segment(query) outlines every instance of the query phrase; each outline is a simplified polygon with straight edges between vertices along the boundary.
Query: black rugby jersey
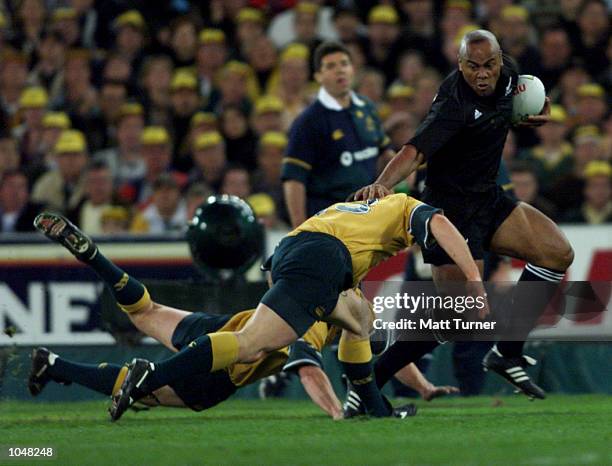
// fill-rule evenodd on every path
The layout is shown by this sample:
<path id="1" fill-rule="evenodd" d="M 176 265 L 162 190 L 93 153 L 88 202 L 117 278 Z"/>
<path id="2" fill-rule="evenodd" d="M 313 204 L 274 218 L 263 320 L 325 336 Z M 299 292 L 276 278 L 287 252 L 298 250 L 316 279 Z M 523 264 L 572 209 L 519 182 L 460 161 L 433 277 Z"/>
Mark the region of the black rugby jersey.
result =
<path id="1" fill-rule="evenodd" d="M 442 83 L 427 116 L 417 129 L 414 137 L 408 142 L 425 155 L 427 162 L 426 186 L 432 189 L 451 193 L 464 194 L 484 192 L 495 187 L 502 151 L 511 122 L 512 112 L 512 100 L 518 77 L 516 67 L 510 59 L 504 56 L 503 65 L 494 95 L 487 97 L 478 96 L 469 86 L 458 69 L 451 73 Z"/>

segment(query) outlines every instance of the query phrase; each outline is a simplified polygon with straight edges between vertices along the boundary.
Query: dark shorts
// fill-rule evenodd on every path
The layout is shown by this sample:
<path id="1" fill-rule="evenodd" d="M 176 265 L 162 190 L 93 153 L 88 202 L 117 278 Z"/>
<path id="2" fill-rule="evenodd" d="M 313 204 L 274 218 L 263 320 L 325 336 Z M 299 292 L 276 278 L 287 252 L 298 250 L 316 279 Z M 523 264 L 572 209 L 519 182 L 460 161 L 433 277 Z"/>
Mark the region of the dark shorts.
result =
<path id="1" fill-rule="evenodd" d="M 238 389 L 231 381 L 227 371 L 223 370 L 211 373 L 201 374 L 173 382 L 169 384 L 186 406 L 196 411 L 201 411 L 214 406 L 230 397 Z M 179 351 L 201 335 L 218 331 L 233 316 L 229 315 L 218 315 L 202 313 L 192 313 L 180 321 L 175 330 L 172 337 L 172 344 Z"/>
<path id="2" fill-rule="evenodd" d="M 483 259 L 485 250 L 489 249 L 491 239 L 496 231 L 517 205 L 516 201 L 503 191 L 502 187 L 496 187 L 485 193 L 462 196 L 455 194 L 445 193 L 427 188 L 424 193 L 423 201 L 436 207 L 443 209 L 444 213 L 459 231 L 468 241 L 468 245 L 474 259 Z M 438 244 L 429 250 L 423 250 L 423 256 L 426 263 L 437 265 L 453 264 L 454 262 Z"/>
<path id="3" fill-rule="evenodd" d="M 271 273 L 274 285 L 263 297 L 261 302 L 273 310 L 294 329 L 298 336 L 304 335 L 310 326 L 332 312 L 335 307 L 340 293 L 352 286 L 352 264 L 350 255 L 345 245 L 335 237 L 322 233 L 302 232 L 297 235 L 284 238 L 277 247 L 273 255 Z"/>

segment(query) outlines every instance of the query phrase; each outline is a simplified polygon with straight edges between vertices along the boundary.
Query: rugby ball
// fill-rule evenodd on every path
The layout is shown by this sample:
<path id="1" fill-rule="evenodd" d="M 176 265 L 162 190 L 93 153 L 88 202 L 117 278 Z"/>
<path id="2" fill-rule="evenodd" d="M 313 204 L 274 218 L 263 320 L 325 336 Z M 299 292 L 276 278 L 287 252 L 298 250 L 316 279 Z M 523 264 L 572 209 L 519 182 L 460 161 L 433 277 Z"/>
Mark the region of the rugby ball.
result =
<path id="1" fill-rule="evenodd" d="M 538 77 L 530 75 L 519 75 L 518 82 L 513 98 L 513 122 L 521 121 L 532 115 L 538 115 L 542 110 L 544 106 L 546 94 L 544 86 L 542 82 Z"/>

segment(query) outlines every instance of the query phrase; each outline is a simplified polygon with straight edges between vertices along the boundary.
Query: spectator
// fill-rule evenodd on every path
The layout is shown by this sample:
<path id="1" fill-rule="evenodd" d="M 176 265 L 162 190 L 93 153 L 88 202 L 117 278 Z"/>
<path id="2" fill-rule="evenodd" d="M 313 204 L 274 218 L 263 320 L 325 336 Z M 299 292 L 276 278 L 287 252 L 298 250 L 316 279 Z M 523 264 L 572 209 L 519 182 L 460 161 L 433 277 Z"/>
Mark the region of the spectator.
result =
<path id="1" fill-rule="evenodd" d="M 538 177 L 538 181 L 541 191 L 546 192 L 558 180 L 566 176 L 572 171 L 573 165 L 573 146 L 564 139 L 567 133 L 566 121 L 567 123 L 567 115 L 563 107 L 554 104 L 551 108 L 551 122 L 536 129 L 540 143 L 529 150 L 519 158 L 529 161 L 533 165 Z"/>
<path id="2" fill-rule="evenodd" d="M 236 20 L 237 25 L 236 30 L 236 37 L 241 56 L 246 58 L 248 55 L 248 51 L 251 45 L 261 37 L 265 36 L 264 23 L 265 19 L 262 11 L 258 9 L 250 7 L 240 9 L 238 13 Z"/>
<path id="3" fill-rule="evenodd" d="M 98 235 L 103 233 L 102 222 L 102 215 L 105 209 L 113 205 L 113 180 L 111 171 L 107 165 L 101 161 L 94 161 L 85 169 L 84 176 L 84 196 L 79 204 L 68 212 L 68 217 L 86 233 L 92 235 Z"/>
<path id="4" fill-rule="evenodd" d="M 99 151 L 94 154 L 94 158 L 98 160 L 102 160 L 109 168 L 116 185 L 120 186 L 126 183 L 130 183 L 142 178 L 145 174 L 146 169 L 145 164 L 140 152 L 141 137 L 144 126 L 144 111 L 142 105 L 138 103 L 125 103 L 119 107 L 119 111 L 118 118 L 116 122 L 116 135 L 117 145 L 113 147 Z"/>
<path id="5" fill-rule="evenodd" d="M 212 132 L 206 132 L 196 137 L 193 146 L 193 161 L 194 167 L 191 171 L 189 177 L 189 184 L 200 183 L 204 183 L 211 191 L 216 192 L 219 190 L 227 162 L 225 144 L 220 132 L 214 131 Z"/>
<path id="6" fill-rule="evenodd" d="M 580 208 L 568 212 L 564 217 L 564 221 L 574 223 L 583 223 L 594 225 L 612 222 L 612 169 L 608 162 L 600 161 L 594 161 L 587 164 L 584 173 L 585 184 L 584 189 L 584 201 Z"/>
<path id="7" fill-rule="evenodd" d="M 74 8 L 68 7 L 61 7 L 54 10 L 51 14 L 51 30 L 61 35 L 62 38 L 67 48 L 83 47 L 84 46 L 80 39 L 80 28 L 78 14 Z"/>
<path id="8" fill-rule="evenodd" d="M 112 54 L 107 57 L 102 70 L 102 82 L 113 82 L 125 84 L 128 88 L 128 92 L 129 94 L 131 83 L 130 81 L 133 74 L 131 63 L 122 56 L 117 54 Z"/>
<path id="9" fill-rule="evenodd" d="M 170 44 L 172 53 L 172 57 L 175 67 L 190 67 L 194 65 L 198 39 L 197 34 L 197 25 L 195 20 L 190 16 L 181 16 L 172 21 L 170 28 Z"/>
<path id="10" fill-rule="evenodd" d="M 13 127 L 16 123 L 15 116 L 18 110 L 20 96 L 26 84 L 27 74 L 27 60 L 25 56 L 14 51 L 6 50 L 2 54 L 2 59 L 0 62 L 0 102 L 2 113 L 6 114 L 9 118 L 9 126 Z"/>
<path id="11" fill-rule="evenodd" d="M 336 7 L 333 16 L 334 27 L 338 35 L 338 40 L 345 44 L 351 42 L 360 40 L 362 36 L 360 31 L 361 23 L 359 16 L 356 11 L 349 8 Z"/>
<path id="12" fill-rule="evenodd" d="M 23 123 L 13 129 L 12 134 L 18 141 L 23 162 L 27 165 L 32 165 L 39 164 L 42 157 L 40 150 L 42 139 L 43 130 L 42 121 L 48 101 L 48 95 L 44 88 L 40 87 L 29 87 L 24 90 L 19 100 L 19 116 Z"/>
<path id="13" fill-rule="evenodd" d="M 44 87 L 49 93 L 51 101 L 55 101 L 61 92 L 62 78 L 62 73 L 66 51 L 66 47 L 62 36 L 55 32 L 44 32 L 39 41 L 36 48 L 37 58 L 36 64 L 33 68 L 28 77 L 28 83 L 31 85 Z"/>
<path id="14" fill-rule="evenodd" d="M 15 139 L 8 136 L 0 136 L 0 180 L 4 173 L 10 171 L 18 169 L 20 165 L 20 158 Z"/>
<path id="15" fill-rule="evenodd" d="M 251 185 L 249 171 L 244 167 L 236 164 L 237 165 L 229 165 L 223 174 L 220 190 L 220 194 L 224 194 L 237 196 L 243 199 L 247 199 L 251 194 Z"/>
<path id="16" fill-rule="evenodd" d="M 32 197 L 33 201 L 45 204 L 48 209 L 66 212 L 76 207 L 82 200 L 84 196 L 84 181 L 83 172 L 88 160 L 87 146 L 83 133 L 77 130 L 65 130 L 61 134 L 54 148 L 55 161 L 57 168 L 50 171 L 41 176 L 35 184 L 32 191 Z"/>
<path id="17" fill-rule="evenodd" d="M 282 131 L 284 126 L 282 116 L 283 106 L 283 102 L 279 97 L 272 95 L 266 95 L 261 97 L 256 101 L 252 119 L 251 125 L 256 134 L 259 136 L 269 131 Z"/>
<path id="18" fill-rule="evenodd" d="M 575 45 L 576 53 L 585 59 L 585 67 L 591 76 L 596 76 L 604 71 L 608 63 L 606 55 L 606 50 L 610 33 L 608 8 L 605 2 L 601 0 L 584 0 L 578 11 L 577 22 L 580 32 Z"/>
<path id="19" fill-rule="evenodd" d="M 294 18 L 295 42 L 308 46 L 309 52 L 313 52 L 321 42 L 321 40 L 317 32 L 317 27 L 318 17 L 320 10 L 320 6 L 315 3 L 307 1 L 299 1 L 294 8 L 295 14 Z"/>
<path id="20" fill-rule="evenodd" d="M 208 103 L 207 108 L 217 113 L 221 112 L 224 106 L 229 105 L 239 105 L 247 111 L 251 109 L 251 104 L 258 96 L 259 90 L 253 70 L 245 63 L 233 60 L 224 65 L 219 74 L 218 91 L 216 96 L 212 97 Z"/>
<path id="21" fill-rule="evenodd" d="M 419 51 L 411 50 L 404 53 L 400 58 L 398 66 L 398 75 L 397 79 L 394 83 L 415 87 L 417 84 L 418 80 L 423 74 L 425 70 L 425 65 L 423 56 Z"/>
<path id="22" fill-rule="evenodd" d="M 254 133 L 249 127 L 247 117 L 239 106 L 231 105 L 227 105 L 223 110 L 220 120 L 221 131 L 224 137 L 226 145 L 226 151 L 229 162 L 241 165 L 250 170 L 254 170 L 256 166 L 256 159 L 255 155 L 257 139 Z"/>
<path id="23" fill-rule="evenodd" d="M 500 33 L 501 45 L 504 52 L 512 56 L 518 64 L 520 73 L 538 75 L 540 74 L 540 56 L 538 51 L 531 43 L 532 32 L 529 20 L 529 15 L 528 11 L 525 7 L 518 5 L 508 5 L 502 11 L 502 27 Z"/>
<path id="24" fill-rule="evenodd" d="M 102 230 L 101 235 L 110 235 L 127 234 L 129 230 L 129 222 L 130 218 L 128 210 L 126 208 L 118 206 L 113 206 L 103 209 L 100 220 Z"/>
<path id="25" fill-rule="evenodd" d="M 258 220 L 264 227 L 268 231 L 281 230 L 286 232 L 287 225 L 279 219 L 275 202 L 270 196 L 264 193 L 259 193 L 251 195 L 247 199 L 247 201 L 252 208 Z"/>
<path id="26" fill-rule="evenodd" d="M 199 83 L 199 93 L 204 99 L 209 99 L 214 87 L 216 83 L 216 76 L 225 63 L 228 56 L 228 48 L 226 42 L 226 35 L 222 30 L 218 29 L 207 28 L 202 30 L 199 35 L 199 46 L 197 50 L 196 61 L 196 72 Z"/>
<path id="27" fill-rule="evenodd" d="M 391 146 L 394 151 L 399 151 L 406 142 L 412 138 L 417 126 L 415 119 L 410 112 L 394 111 L 384 124 L 384 131 L 389 137 L 391 142 Z"/>
<path id="28" fill-rule="evenodd" d="M 24 172 L 14 169 L 9 169 L 0 176 L 0 232 L 4 233 L 9 232 L 26 232 L 35 231 L 33 221 L 36 215 L 42 210 L 44 206 L 38 203 L 30 202 L 29 197 L 28 181 Z"/>
<path id="29" fill-rule="evenodd" d="M 261 89 L 267 88 L 268 81 L 276 67 L 278 59 L 278 53 L 272 41 L 266 35 L 262 35 L 257 37 L 250 42 L 246 49 L 246 56 L 248 63 L 256 74 L 258 84 Z"/>
<path id="30" fill-rule="evenodd" d="M 203 204 L 208 197 L 213 194 L 209 187 L 203 183 L 195 183 L 190 186 L 185 195 L 187 214 L 187 218 L 188 220 L 193 218 L 198 207 Z"/>
<path id="31" fill-rule="evenodd" d="M 173 74 L 173 66 L 171 61 L 168 57 L 161 55 L 148 57 L 144 61 L 142 67 L 142 77 L 140 81 L 144 96 L 144 104 L 149 122 L 153 125 L 159 125 L 163 126 L 170 123 L 169 111 L 170 109 L 170 86 Z"/>
<path id="32" fill-rule="evenodd" d="M 309 62 L 310 53 L 307 47 L 301 44 L 291 44 L 282 52 L 279 64 L 278 73 L 272 77 L 269 83 L 269 93 L 275 95 L 281 99 L 283 103 L 283 128 L 287 129 L 298 115 L 305 109 L 310 100 L 311 91 L 309 77 Z"/>
<path id="33" fill-rule="evenodd" d="M 46 112 L 42 120 L 42 135 L 39 148 L 39 152 L 41 157 L 37 164 L 28 163 L 27 172 L 31 183 L 37 179 L 42 174 L 48 170 L 54 168 L 55 164 L 53 150 L 60 136 L 63 131 L 71 128 L 71 123 L 67 114 L 63 112 Z"/>
<path id="34" fill-rule="evenodd" d="M 578 100 L 577 105 L 578 125 L 601 125 L 608 109 L 607 107 L 605 91 L 599 84 L 587 83 L 580 86 L 577 91 Z"/>
<path id="35" fill-rule="evenodd" d="M 75 127 L 80 128 L 86 128 L 88 121 L 96 116 L 98 101 L 98 94 L 91 82 L 90 53 L 87 49 L 72 49 L 67 52 L 64 65 L 62 87 L 61 91 L 58 95 L 56 101 L 52 102 L 53 108 L 62 108 L 69 114 Z"/>
<path id="36" fill-rule="evenodd" d="M 174 149 L 172 166 L 176 169 L 186 172 L 191 168 L 191 161 L 188 156 L 189 151 L 188 140 L 188 135 L 192 116 L 197 110 L 200 105 L 200 98 L 197 92 L 197 81 L 194 75 L 189 71 L 185 69 L 180 69 L 175 72 L 170 86 L 171 94 L 171 118 L 170 127 L 172 128 Z"/>
<path id="37" fill-rule="evenodd" d="M 513 163 L 509 166 L 510 178 L 515 195 L 518 200 L 529 204 L 539 210 L 550 218 L 554 220 L 557 213 L 555 206 L 549 201 L 539 196 L 539 188 L 536 170 L 527 162 L 522 162 L 518 161 Z"/>
<path id="38" fill-rule="evenodd" d="M 277 15 L 271 21 L 268 31 L 268 35 L 273 41 L 277 48 L 281 49 L 288 44 L 296 41 L 297 35 L 295 18 L 297 14 L 295 7 Z M 317 16 L 316 36 L 322 39 L 333 40 L 338 38 L 333 23 L 333 8 L 325 6 L 319 8 Z M 322 0 L 313 0 L 309 2 L 299 2 L 320 5 L 324 3 Z"/>
<path id="39" fill-rule="evenodd" d="M 281 174 L 283 155 L 288 143 L 287 136 L 281 132 L 270 131 L 263 134 L 260 139 L 257 154 L 257 162 L 258 168 L 255 172 L 253 178 L 253 192 L 258 193 L 262 192 L 268 194 L 273 199 L 282 218 L 288 219 L 284 206 L 283 190 L 281 180 Z"/>
<path id="40" fill-rule="evenodd" d="M 28 56 L 34 51 L 45 25 L 47 18 L 47 14 L 46 3 L 41 0 L 24 0 L 18 5 L 15 17 L 16 29 L 12 42 L 13 46 Z"/>
<path id="41" fill-rule="evenodd" d="M 413 106 L 415 90 L 410 86 L 397 83 L 390 86 L 387 93 L 388 113 L 390 115 L 401 112 L 409 111 Z M 381 113 L 381 119 L 386 120 L 386 116 L 382 113 L 379 106 L 379 110 Z"/>
<path id="42" fill-rule="evenodd" d="M 578 208 L 583 200 L 582 195 L 584 187 L 584 181 L 583 177 L 587 166 L 590 162 L 603 159 L 603 147 L 601 135 L 599 129 L 594 126 L 585 126 L 577 128 L 574 135 L 574 160 L 573 169 L 571 173 L 559 179 L 547 193 L 547 197 L 555 204 L 560 211 L 565 211 Z"/>
<path id="43" fill-rule="evenodd" d="M 172 149 L 171 141 L 168 132 L 164 127 L 154 126 L 148 126 L 143 129 L 140 142 L 141 146 L 141 155 L 145 163 L 145 172 L 143 177 L 124 185 L 122 189 L 121 197 L 128 202 L 135 202 L 140 205 L 146 205 L 151 201 L 151 197 L 153 193 L 153 184 L 162 174 L 169 173 L 176 177 L 181 186 L 186 179 L 185 175 L 171 171 Z"/>
<path id="44" fill-rule="evenodd" d="M 372 8 L 368 14 L 368 34 L 363 48 L 365 52 L 367 66 L 378 69 L 384 74 L 386 83 L 392 82 L 396 75 L 397 69 L 397 47 L 400 45 L 398 40 L 400 35 L 399 17 L 396 10 L 392 6 L 384 5 L 380 5 Z"/>
<path id="45" fill-rule="evenodd" d="M 539 49 L 541 60 L 541 68 L 538 75 L 547 90 L 552 90 L 557 84 L 561 75 L 570 66 L 572 55 L 572 46 L 567 32 L 561 26 L 557 26 L 546 29 L 542 34 L 539 44 Z"/>
<path id="46" fill-rule="evenodd" d="M 115 52 L 130 62 L 135 73 L 139 69 L 143 58 L 143 52 L 145 44 L 145 33 L 146 27 L 144 19 L 139 11 L 135 10 L 129 10 L 115 18 L 113 25 L 116 34 L 115 39 Z"/>
<path id="47" fill-rule="evenodd" d="M 165 173 L 156 178 L 152 185 L 152 201 L 143 211 L 136 214 L 131 224 L 130 229 L 131 233 L 150 234 L 162 234 L 172 232 L 183 232 L 187 225 L 187 210 L 185 201 L 181 198 L 180 188 L 175 178 L 170 173 Z"/>

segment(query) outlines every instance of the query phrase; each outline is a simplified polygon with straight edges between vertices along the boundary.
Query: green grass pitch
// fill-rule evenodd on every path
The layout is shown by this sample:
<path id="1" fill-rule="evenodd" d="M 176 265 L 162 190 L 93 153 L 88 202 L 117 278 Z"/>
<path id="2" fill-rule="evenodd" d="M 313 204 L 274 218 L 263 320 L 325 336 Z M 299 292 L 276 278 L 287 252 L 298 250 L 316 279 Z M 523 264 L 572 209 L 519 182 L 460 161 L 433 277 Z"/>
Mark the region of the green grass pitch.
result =
<path id="1" fill-rule="evenodd" d="M 56 403 L 0 402 L 0 444 L 4 450 L 8 446 L 52 446 L 56 452 L 55 461 L 39 460 L 0 460 L 1 464 L 38 464 L 171 465 L 195 464 L 294 465 L 442 464 L 455 465 L 612 465 L 612 397 L 601 395 L 579 396 L 552 396 L 545 401 L 531 402 L 518 396 L 495 399 L 490 397 L 444 399 L 429 403 L 419 402 L 418 416 L 405 420 L 396 419 L 332 421 L 308 401 L 273 400 L 269 401 L 231 400 L 209 411 L 197 413 L 179 409 L 158 408 L 145 412 L 129 412 L 116 424 L 109 423 L 103 402 Z"/>

